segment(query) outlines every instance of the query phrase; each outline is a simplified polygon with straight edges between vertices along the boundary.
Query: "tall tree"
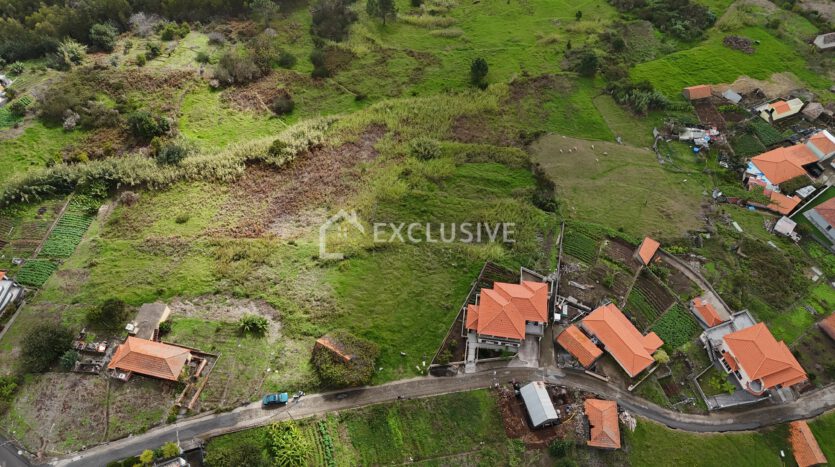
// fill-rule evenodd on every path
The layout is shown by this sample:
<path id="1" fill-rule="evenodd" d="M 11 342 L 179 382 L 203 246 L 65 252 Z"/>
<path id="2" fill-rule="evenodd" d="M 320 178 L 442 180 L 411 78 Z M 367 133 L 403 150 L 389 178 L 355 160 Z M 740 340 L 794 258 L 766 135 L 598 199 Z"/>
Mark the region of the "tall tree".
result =
<path id="1" fill-rule="evenodd" d="M 253 12 L 253 14 L 263 22 L 265 26 L 269 25 L 270 21 L 278 15 L 281 7 L 272 0 L 251 0 L 248 4 L 249 9 Z"/>
<path id="2" fill-rule="evenodd" d="M 385 26 L 387 18 L 391 17 L 392 19 L 396 18 L 396 8 L 394 0 L 367 0 L 366 8 L 369 15 L 380 18 Z"/>

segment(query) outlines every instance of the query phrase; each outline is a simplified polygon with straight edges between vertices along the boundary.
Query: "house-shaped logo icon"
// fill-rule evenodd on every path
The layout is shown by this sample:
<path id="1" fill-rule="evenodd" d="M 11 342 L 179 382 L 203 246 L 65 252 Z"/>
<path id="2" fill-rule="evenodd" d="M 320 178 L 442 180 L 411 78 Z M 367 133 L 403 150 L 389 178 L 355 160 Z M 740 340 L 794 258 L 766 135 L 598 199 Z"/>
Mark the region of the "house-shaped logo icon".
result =
<path id="1" fill-rule="evenodd" d="M 351 213 L 341 210 L 330 218 L 320 226 L 319 233 L 319 255 L 320 259 L 331 260 L 340 260 L 344 258 L 344 254 L 340 252 L 329 252 L 327 246 L 327 240 L 328 232 L 333 228 L 337 229 L 337 238 L 342 239 L 347 239 L 348 235 L 348 229 L 352 227 L 356 229 L 362 234 L 366 233 L 364 227 L 359 221 L 356 211 L 352 210 Z"/>

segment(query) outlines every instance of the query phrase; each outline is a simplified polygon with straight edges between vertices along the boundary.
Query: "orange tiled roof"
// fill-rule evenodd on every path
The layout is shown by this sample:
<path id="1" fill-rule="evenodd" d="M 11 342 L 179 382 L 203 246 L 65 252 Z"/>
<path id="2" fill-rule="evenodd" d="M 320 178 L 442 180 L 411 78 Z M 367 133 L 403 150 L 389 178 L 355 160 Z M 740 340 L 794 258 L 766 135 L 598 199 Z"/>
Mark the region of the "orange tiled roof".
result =
<path id="1" fill-rule="evenodd" d="M 739 367 L 736 361 L 730 354 L 726 353 L 723 356 L 723 358 L 728 365 L 731 370 L 732 371 L 736 371 L 740 368 Z"/>
<path id="2" fill-rule="evenodd" d="M 315 345 L 318 345 L 327 349 L 332 353 L 340 358 L 346 362 L 349 362 L 352 358 L 352 356 L 346 353 L 335 343 L 327 336 L 323 336 L 316 340 Z"/>
<path id="3" fill-rule="evenodd" d="M 3 280 L 4 279 L 6 275 L 5 271 L 0 271 L 0 280 Z"/>
<path id="4" fill-rule="evenodd" d="M 557 338 L 557 342 L 579 361 L 584 367 L 588 367 L 598 358 L 603 354 L 602 350 L 595 345 L 577 326 L 571 325 L 562 332 Z"/>
<path id="5" fill-rule="evenodd" d="M 548 287 L 546 283 L 523 281 L 521 284 L 515 284 L 495 282 L 492 289 L 482 289 L 478 305 L 468 305 L 467 328 L 475 330 L 479 334 L 515 339 L 525 339 L 525 321 L 548 322 L 547 304 L 548 300 Z"/>
<path id="6" fill-rule="evenodd" d="M 178 379 L 184 366 L 190 359 L 191 355 L 188 349 L 176 346 L 129 336 L 126 341 L 117 348 L 107 368 L 122 370 L 174 381 Z"/>
<path id="7" fill-rule="evenodd" d="M 821 329 L 823 331 L 833 339 L 835 340 L 835 313 L 832 314 L 818 323 L 818 325 Z"/>
<path id="8" fill-rule="evenodd" d="M 805 145 L 799 144 L 794 146 L 777 148 L 754 157 L 751 160 L 772 184 L 776 185 L 800 176 L 808 174 L 802 166 L 818 161 L 817 156 Z"/>
<path id="9" fill-rule="evenodd" d="M 755 325 L 726 335 L 723 338 L 734 359 L 751 380 L 762 380 L 765 388 L 771 388 L 777 385 L 790 386 L 806 380 L 808 376 L 783 341 L 777 341 L 763 322 Z"/>
<path id="10" fill-rule="evenodd" d="M 815 134 L 809 138 L 808 143 L 811 143 L 813 145 L 825 155 L 835 152 L 835 144 L 827 135 L 828 132 L 824 130 L 819 132 Z"/>
<path id="11" fill-rule="evenodd" d="M 802 201 L 799 197 L 795 196 L 790 197 L 772 190 L 769 195 L 771 202 L 767 207 L 771 210 L 784 215 L 790 214 Z"/>
<path id="12" fill-rule="evenodd" d="M 827 463 L 827 460 L 806 421 L 801 420 L 790 422 L 790 442 L 795 459 L 799 467 L 805 467 Z"/>
<path id="13" fill-rule="evenodd" d="M 831 225 L 835 226 L 835 197 L 820 204 L 813 208 L 815 212 L 819 215 Z"/>
<path id="14" fill-rule="evenodd" d="M 780 114 L 785 113 L 790 111 L 791 109 L 790 105 L 786 102 L 781 100 L 769 104 L 770 107 L 775 110 L 776 113 Z"/>
<path id="15" fill-rule="evenodd" d="M 606 351 L 610 353 L 626 372 L 633 377 L 651 365 L 654 361 L 651 354 L 663 345 L 663 341 L 652 331 L 644 337 L 614 304 L 609 304 L 598 308 L 581 321 L 582 327 L 595 336 L 604 344 Z"/>
<path id="16" fill-rule="evenodd" d="M 639 247 L 638 254 L 640 258 L 645 265 L 648 265 L 656 253 L 659 247 L 660 247 L 660 243 L 653 239 L 646 236 Z"/>
<path id="17" fill-rule="evenodd" d="M 614 401 L 594 399 L 587 399 L 584 403 L 584 409 L 590 425 L 590 438 L 587 443 L 589 446 L 602 448 L 617 449 L 621 447 L 617 408 L 617 403 Z"/>
<path id="18" fill-rule="evenodd" d="M 711 87 L 707 85 L 698 85 L 685 88 L 686 94 L 690 100 L 706 98 L 711 96 Z"/>
<path id="19" fill-rule="evenodd" d="M 721 318 L 713 305 L 703 301 L 701 297 L 695 297 L 692 302 L 694 308 L 701 318 L 709 327 L 713 327 L 725 321 Z"/>

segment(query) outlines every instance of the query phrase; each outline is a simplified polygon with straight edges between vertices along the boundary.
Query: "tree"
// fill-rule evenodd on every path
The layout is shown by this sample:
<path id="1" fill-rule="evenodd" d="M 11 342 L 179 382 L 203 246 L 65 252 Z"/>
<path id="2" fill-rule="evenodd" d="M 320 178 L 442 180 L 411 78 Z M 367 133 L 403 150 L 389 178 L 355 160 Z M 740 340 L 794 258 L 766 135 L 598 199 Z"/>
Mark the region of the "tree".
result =
<path id="1" fill-rule="evenodd" d="M 380 18 L 385 26 L 387 18 L 391 17 L 392 19 L 396 18 L 396 6 L 394 0 L 367 0 L 366 9 L 368 14 L 371 16 Z"/>
<path id="2" fill-rule="evenodd" d="M 254 80 L 263 76 L 263 71 L 255 62 L 251 54 L 246 50 L 239 47 L 235 47 L 224 52 L 218 61 L 215 71 L 215 78 L 225 84 L 243 84 Z"/>
<path id="3" fill-rule="evenodd" d="M 273 0 L 251 0 L 248 4 L 248 8 L 252 11 L 254 15 L 262 20 L 265 26 L 269 24 L 271 20 L 279 14 L 280 8 Z"/>
<path id="4" fill-rule="evenodd" d="M 269 322 L 266 317 L 250 314 L 246 314 L 239 319 L 238 326 L 241 333 L 246 335 L 246 334 L 262 336 L 269 330 Z"/>
<path id="5" fill-rule="evenodd" d="M 470 72 L 470 80 L 473 85 L 483 86 L 484 82 L 489 70 L 489 67 L 485 59 L 478 57 L 471 63 Z"/>
<path id="6" fill-rule="evenodd" d="M 670 362 L 670 358 L 666 351 L 662 349 L 658 349 L 653 355 L 653 359 L 660 364 L 666 364 Z"/>
<path id="7" fill-rule="evenodd" d="M 86 46 L 72 39 L 68 38 L 59 43 L 55 56 L 58 66 L 67 69 L 81 64 L 86 56 Z"/>
<path id="8" fill-rule="evenodd" d="M 184 141 L 169 141 L 160 145 L 155 157 L 156 162 L 161 165 L 179 165 L 181 161 L 187 157 L 190 151 L 190 149 Z"/>
<path id="9" fill-rule="evenodd" d="M 69 329 L 57 323 L 42 323 L 32 328 L 23 338 L 21 346 L 21 362 L 25 371 L 32 373 L 38 373 L 47 371 L 58 358 L 70 349 L 73 336 Z"/>
<path id="10" fill-rule="evenodd" d="M 305 466 L 308 453 L 311 448 L 306 438 L 302 436 L 301 432 L 295 422 L 286 422 L 274 423 L 269 426 L 267 434 L 267 445 L 275 466 L 286 467 Z"/>
<path id="11" fill-rule="evenodd" d="M 292 97 L 289 93 L 283 92 L 274 98 L 270 105 L 270 109 L 277 115 L 281 115 L 288 114 L 292 112 L 294 108 L 294 102 Z"/>
<path id="12" fill-rule="evenodd" d="M 181 455 L 181 450 L 178 444 L 174 442 L 166 442 L 161 448 L 161 453 L 163 458 L 170 458 Z"/>
<path id="13" fill-rule="evenodd" d="M 98 308 L 96 308 L 87 313 L 87 318 L 88 322 L 95 324 L 107 329 L 119 329 L 129 317 L 129 311 L 125 303 L 121 300 L 112 298 L 107 300 Z"/>
<path id="14" fill-rule="evenodd" d="M 60 358 L 59 362 L 61 367 L 65 370 L 68 371 L 72 370 L 79 358 L 79 353 L 72 349 L 66 351 Z"/>
<path id="15" fill-rule="evenodd" d="M 586 49 L 581 52 L 579 61 L 576 66 L 576 70 L 581 76 L 592 77 L 596 74 L 598 66 L 598 58 L 592 49 Z"/>
<path id="16" fill-rule="evenodd" d="M 116 38 L 118 35 L 118 30 L 112 25 L 108 23 L 98 23 L 100 24 L 95 24 L 90 28 L 89 37 L 91 42 L 100 49 L 109 52 L 114 49 L 116 42 Z"/>
<path id="17" fill-rule="evenodd" d="M 583 15 L 582 11 L 578 10 L 577 10 L 575 14 L 575 19 L 578 21 L 580 21 Z"/>
<path id="18" fill-rule="evenodd" d="M 146 43 L 146 47 L 145 58 L 148 60 L 152 60 L 160 55 L 161 51 L 161 46 L 159 42 L 151 41 Z"/>
<path id="19" fill-rule="evenodd" d="M 151 450 L 145 450 L 140 454 L 139 459 L 141 463 L 148 465 L 152 463 L 155 459 L 155 455 L 153 451 Z"/>
<path id="20" fill-rule="evenodd" d="M 311 28 L 311 33 L 314 37 L 314 44 L 321 46 L 321 43 L 317 44 L 317 38 L 322 38 L 338 42 L 343 40 L 348 36 L 348 32 L 351 24 L 357 20 L 357 15 L 351 8 L 351 4 L 354 0 L 318 0 L 311 8 L 312 23 Z"/>
<path id="21" fill-rule="evenodd" d="M 149 140 L 154 137 L 163 135 L 171 129 L 167 119 L 160 116 L 155 116 L 147 111 L 141 110 L 131 113 L 128 117 L 128 126 L 133 135 L 144 140 Z"/>

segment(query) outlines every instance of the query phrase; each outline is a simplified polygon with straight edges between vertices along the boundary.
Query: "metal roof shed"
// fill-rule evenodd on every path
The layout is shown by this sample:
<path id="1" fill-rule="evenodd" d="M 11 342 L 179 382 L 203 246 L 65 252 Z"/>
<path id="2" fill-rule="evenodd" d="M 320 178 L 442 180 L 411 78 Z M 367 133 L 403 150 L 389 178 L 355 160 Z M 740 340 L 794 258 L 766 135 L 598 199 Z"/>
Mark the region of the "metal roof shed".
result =
<path id="1" fill-rule="evenodd" d="M 559 418 L 554 407 L 543 381 L 534 381 L 520 388 L 520 392 L 533 426 L 535 428 L 556 423 Z"/>
<path id="2" fill-rule="evenodd" d="M 722 94 L 724 98 L 735 104 L 737 104 L 742 100 L 742 96 L 734 91 L 734 90 L 729 88 Z"/>

